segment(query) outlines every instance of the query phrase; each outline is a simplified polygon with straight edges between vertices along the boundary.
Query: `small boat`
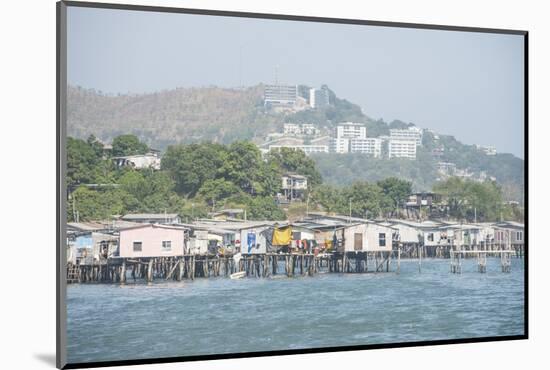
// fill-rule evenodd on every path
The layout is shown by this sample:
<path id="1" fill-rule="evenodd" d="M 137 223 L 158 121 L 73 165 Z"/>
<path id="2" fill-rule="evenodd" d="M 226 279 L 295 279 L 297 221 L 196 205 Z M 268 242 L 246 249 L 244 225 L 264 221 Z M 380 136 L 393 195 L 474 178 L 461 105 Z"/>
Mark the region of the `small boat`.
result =
<path id="1" fill-rule="evenodd" d="M 242 272 L 237 272 L 230 275 L 230 279 L 238 279 L 243 278 L 246 274 L 246 272 L 244 271 L 240 271 Z"/>

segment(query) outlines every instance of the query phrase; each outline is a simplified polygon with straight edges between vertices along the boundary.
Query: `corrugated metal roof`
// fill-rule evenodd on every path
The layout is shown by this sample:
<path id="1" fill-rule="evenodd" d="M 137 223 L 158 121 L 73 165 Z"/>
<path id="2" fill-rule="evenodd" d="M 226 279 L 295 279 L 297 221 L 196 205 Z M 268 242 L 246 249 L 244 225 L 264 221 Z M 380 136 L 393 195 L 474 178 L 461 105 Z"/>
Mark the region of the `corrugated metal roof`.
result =
<path id="1" fill-rule="evenodd" d="M 123 216 L 122 219 L 130 220 L 145 219 L 156 219 L 161 220 L 178 217 L 178 213 L 165 213 L 167 214 L 161 213 L 156 214 L 150 213 L 139 213 L 137 214 L 128 214 Z"/>
<path id="2" fill-rule="evenodd" d="M 147 227 L 154 228 L 175 229 L 185 231 L 185 230 L 189 230 L 189 228 L 181 225 L 177 225 L 175 224 L 171 225 L 157 224 L 142 223 L 134 226 L 129 227 L 120 229 L 121 232 L 129 230 L 137 229 L 142 228 L 149 228 Z"/>

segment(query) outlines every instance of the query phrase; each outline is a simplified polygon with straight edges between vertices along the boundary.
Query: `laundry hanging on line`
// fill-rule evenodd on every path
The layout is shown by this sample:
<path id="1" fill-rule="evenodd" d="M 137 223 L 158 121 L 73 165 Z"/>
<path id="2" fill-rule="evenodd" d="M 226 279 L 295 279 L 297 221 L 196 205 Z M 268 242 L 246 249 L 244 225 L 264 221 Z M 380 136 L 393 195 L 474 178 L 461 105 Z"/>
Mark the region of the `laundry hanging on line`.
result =
<path id="1" fill-rule="evenodd" d="M 281 246 L 290 244 L 292 240 L 292 229 L 289 225 L 285 227 L 279 228 L 275 228 L 273 232 L 273 236 L 272 245 L 279 245 Z"/>

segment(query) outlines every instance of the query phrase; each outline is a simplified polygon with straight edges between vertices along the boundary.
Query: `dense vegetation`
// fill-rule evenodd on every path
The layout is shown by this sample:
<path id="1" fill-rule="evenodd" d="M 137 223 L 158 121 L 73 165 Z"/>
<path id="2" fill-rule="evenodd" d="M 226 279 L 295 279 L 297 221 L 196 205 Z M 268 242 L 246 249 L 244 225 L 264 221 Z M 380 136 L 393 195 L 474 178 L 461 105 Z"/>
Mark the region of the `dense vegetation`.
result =
<path id="1" fill-rule="evenodd" d="M 430 155 L 419 152 L 417 155 L 419 160 L 413 161 L 406 159 L 383 159 L 373 158 L 357 153 L 346 154 L 342 155 L 326 154 L 316 154 L 312 156 L 324 180 L 328 183 L 338 186 L 346 186 L 358 181 L 378 181 L 390 177 L 397 177 L 412 182 L 414 190 L 423 191 L 430 190 L 437 176 L 435 163 L 433 159 Z"/>
<path id="2" fill-rule="evenodd" d="M 347 121 L 360 122 L 366 124 L 368 136 L 388 135 L 390 128 L 405 128 L 412 124 L 396 120 L 389 123 L 371 118 L 364 114 L 359 106 L 339 97 L 327 87 L 330 105 L 322 109 L 309 109 L 293 113 L 265 111 L 262 100 L 263 85 L 241 89 L 227 89 L 211 87 L 170 90 L 140 95 L 106 95 L 100 92 L 76 87 L 68 87 L 68 132 L 73 138 L 68 139 L 69 167 L 69 185 L 74 186 L 77 178 L 81 183 L 117 183 L 122 171 L 114 169 L 110 160 L 105 159 L 101 142 L 113 142 L 112 156 L 143 153 L 150 146 L 165 151 L 162 173 L 167 173 L 174 184 L 173 192 L 184 201 L 182 207 L 193 212 L 226 203 L 250 204 L 251 200 L 241 197 L 271 197 L 280 183 L 276 175 L 281 171 L 294 171 L 307 175 L 314 188 L 322 182 L 337 188 L 348 187 L 357 182 L 373 184 L 389 177 L 396 177 L 410 182 L 414 191 L 431 190 L 438 178 L 437 165 L 439 161 L 455 163 L 458 168 L 465 169 L 495 177 L 504 200 L 517 200 L 523 205 L 524 183 L 524 161 L 510 154 L 486 155 L 473 145 L 464 145 L 451 136 L 440 135 L 426 130 L 415 161 L 402 159 L 372 158 L 359 154 L 315 154 L 307 167 L 296 166 L 292 153 L 284 153 L 285 164 L 274 154 L 265 165 L 258 165 L 247 171 L 242 170 L 250 163 L 260 163 L 260 155 L 249 142 L 260 143 L 268 133 L 281 132 L 283 122 L 314 123 L 327 133 L 340 122 Z M 299 85 L 299 93 L 307 99 L 310 87 Z M 240 197 L 227 197 L 238 190 Z M 194 202 L 195 197 L 204 201 Z M 440 154 L 434 157 L 434 149 Z"/>
<path id="3" fill-rule="evenodd" d="M 449 217 L 459 220 L 474 220 L 480 222 L 485 222 L 499 220 L 523 220 L 524 216 L 523 212 L 523 208 L 503 203 L 502 189 L 498 186 L 496 182 L 488 181 L 482 183 L 467 181 L 455 177 L 443 182 L 439 183 L 434 186 L 434 191 L 442 195 L 446 202 L 447 206 L 447 213 Z"/>
<path id="4" fill-rule="evenodd" d="M 425 131 L 423 138 L 423 145 L 417 148 L 417 159 L 413 161 L 406 159 L 371 158 L 361 154 L 352 153 L 343 155 L 327 154 L 316 154 L 312 156 L 325 182 L 338 186 L 349 185 L 356 181 L 377 181 L 391 176 L 395 176 L 412 182 L 414 191 L 427 191 L 437 184 L 438 175 L 437 166 L 438 161 L 455 163 L 458 168 L 467 169 L 478 175 L 482 170 L 489 176 L 494 176 L 502 189 L 502 195 L 505 200 L 515 200 L 523 204 L 524 182 L 524 161 L 510 154 L 498 154 L 494 156 L 485 155 L 481 150 L 472 145 L 464 145 L 451 136 L 439 135 L 437 140 L 431 132 Z M 398 121 L 394 121 L 388 127 L 406 127 L 405 123 Z M 440 157 L 435 157 L 432 151 L 437 148 L 443 149 Z"/>
<path id="5" fill-rule="evenodd" d="M 83 139 L 93 134 L 105 142 L 110 142 L 116 137 L 123 134 L 132 134 L 151 147 L 163 150 L 173 144 L 209 141 L 228 144 L 238 140 L 263 139 L 267 133 L 276 131 L 282 127 L 284 116 L 265 114 L 262 101 L 263 87 L 259 85 L 245 89 L 226 89 L 211 87 L 168 90 L 140 95 L 106 95 L 99 91 L 69 86 L 68 91 L 68 135 Z"/>
<path id="6" fill-rule="evenodd" d="M 68 164 L 67 181 L 70 192 L 68 207 L 69 220 L 107 219 L 114 215 L 132 212 L 176 212 L 185 217 L 205 217 L 208 211 L 228 207 L 246 208 L 249 219 L 285 219 L 286 215 L 275 203 L 274 197 L 280 189 L 281 175 L 286 172 L 295 172 L 308 175 L 313 185 L 321 182 L 321 176 L 316 170 L 312 160 L 299 151 L 283 150 L 270 156 L 264 161 L 258 148 L 250 142 L 238 141 L 228 145 L 208 143 L 170 146 L 163 157 L 160 171 L 148 169 L 115 168 L 110 157 L 115 153 L 133 154 L 146 151 L 147 147 L 134 136 L 126 135 L 114 138 L 112 152 L 105 151 L 102 144 L 92 135 L 87 141 L 72 138 L 68 139 Z M 90 188 L 90 184 L 101 184 Z"/>
<path id="7" fill-rule="evenodd" d="M 122 168 L 116 168 L 111 158 L 115 153 L 127 155 L 146 152 L 149 148 L 133 135 L 122 135 L 114 139 L 112 150 L 106 150 L 101 142 L 91 135 L 87 140 L 69 138 L 67 144 L 68 163 L 67 182 L 69 188 L 68 221 L 79 220 L 109 219 L 114 215 L 136 212 L 178 212 L 185 220 L 208 216 L 208 212 L 225 208 L 242 208 L 246 210 L 248 219 L 262 219 L 280 220 L 305 214 L 306 209 L 324 211 L 370 218 L 398 216 L 413 188 L 410 181 L 389 176 L 376 182 L 356 181 L 348 186 L 326 185 L 313 160 L 300 151 L 285 149 L 262 156 L 256 145 L 247 141 L 237 141 L 229 145 L 209 143 L 169 146 L 162 159 L 161 170 Z M 495 220 L 502 217 L 522 219 L 521 209 L 514 209 L 504 205 L 501 188 L 492 182 L 482 184 L 451 179 L 447 182 L 439 184 L 435 189 L 449 200 L 449 216 L 458 219 L 473 219 L 473 206 L 478 220 Z M 280 191 L 281 177 L 283 173 L 297 173 L 307 176 L 310 190 L 306 195 L 307 205 L 294 204 L 285 210 L 276 204 L 275 195 Z"/>

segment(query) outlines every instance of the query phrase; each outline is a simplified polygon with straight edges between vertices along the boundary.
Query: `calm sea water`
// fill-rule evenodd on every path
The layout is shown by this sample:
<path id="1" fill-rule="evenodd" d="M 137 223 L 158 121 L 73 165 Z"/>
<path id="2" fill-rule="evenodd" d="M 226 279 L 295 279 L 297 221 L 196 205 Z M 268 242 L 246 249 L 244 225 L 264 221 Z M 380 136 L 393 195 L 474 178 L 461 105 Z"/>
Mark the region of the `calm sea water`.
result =
<path id="1" fill-rule="evenodd" d="M 513 259 L 511 274 L 500 272 L 499 259 L 489 259 L 486 274 L 478 274 L 474 260 L 464 262 L 462 275 L 450 274 L 448 260 L 424 260 L 419 274 L 417 260 L 401 261 L 401 273 L 355 274 L 320 274 L 313 277 L 230 280 L 226 278 L 200 279 L 193 281 L 127 285 L 72 285 L 68 287 L 68 362 L 101 361 L 290 349 L 444 339 L 449 339 L 524 334 L 524 276 L 523 260 Z"/>

